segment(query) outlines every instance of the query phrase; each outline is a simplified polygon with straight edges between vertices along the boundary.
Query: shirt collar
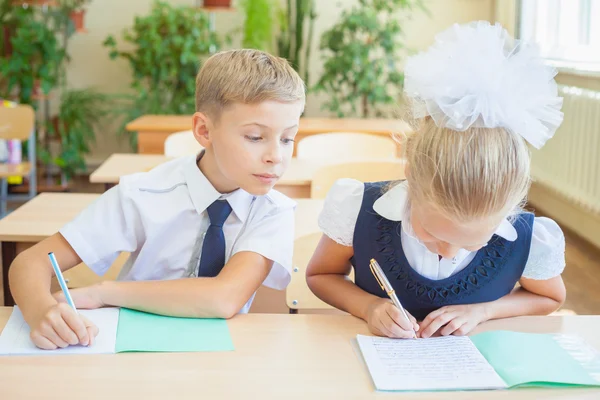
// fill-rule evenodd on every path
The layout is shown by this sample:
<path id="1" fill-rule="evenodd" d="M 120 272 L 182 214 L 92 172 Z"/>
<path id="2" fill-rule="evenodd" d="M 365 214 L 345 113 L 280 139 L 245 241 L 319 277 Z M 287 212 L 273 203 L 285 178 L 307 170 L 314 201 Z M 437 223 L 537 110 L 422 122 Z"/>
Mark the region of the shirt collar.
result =
<path id="1" fill-rule="evenodd" d="M 406 222 L 402 226 L 403 231 L 408 235 L 416 239 L 414 232 L 410 223 L 410 218 L 408 196 L 408 183 L 404 181 L 393 187 L 376 200 L 373 206 L 374 211 L 384 218 L 393 221 L 402 221 Z M 506 219 L 504 219 L 494 233 L 499 236 L 507 240 L 512 241 L 516 240 L 518 236 L 517 232 L 513 225 Z"/>
<path id="2" fill-rule="evenodd" d="M 203 213 L 214 201 L 220 200 L 227 200 L 236 216 L 243 222 L 247 219 L 253 202 L 255 197 L 242 189 L 238 189 L 230 193 L 224 194 L 219 193 L 205 176 L 197 165 L 197 160 L 204 155 L 202 151 L 197 157 L 189 156 L 184 165 L 184 173 L 186 182 L 190 196 L 196 210 L 199 214 Z"/>

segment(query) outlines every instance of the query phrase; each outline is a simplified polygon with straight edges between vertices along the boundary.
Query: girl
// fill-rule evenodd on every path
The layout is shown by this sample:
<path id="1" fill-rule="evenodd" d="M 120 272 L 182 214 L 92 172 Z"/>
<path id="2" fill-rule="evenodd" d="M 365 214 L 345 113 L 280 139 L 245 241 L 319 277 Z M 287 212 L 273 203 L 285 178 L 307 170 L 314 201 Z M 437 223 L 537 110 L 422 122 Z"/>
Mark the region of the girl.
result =
<path id="1" fill-rule="evenodd" d="M 513 42 L 505 30 L 483 21 L 462 26 L 456 25 L 436 37 L 436 42 L 428 51 L 408 59 L 405 70 L 405 92 L 419 126 L 405 141 L 406 181 L 365 183 L 348 179 L 338 180 L 328 195 L 318 223 L 324 234 L 307 270 L 307 282 L 312 291 L 325 302 L 365 320 L 373 334 L 398 338 L 410 338 L 415 330 L 420 337 L 466 334 L 485 320 L 523 315 L 549 314 L 565 301 L 565 288 L 560 275 L 564 268 L 564 236 L 555 221 L 520 211 L 530 184 L 530 156 L 524 139 L 538 149 L 552 136 L 562 121 L 562 99 L 558 97 L 553 70 L 543 65 L 534 48 Z M 368 267 L 371 257 L 378 261 L 412 321 L 406 320 L 381 289 Z M 347 278 L 353 266 L 355 273 L 355 283 Z"/>

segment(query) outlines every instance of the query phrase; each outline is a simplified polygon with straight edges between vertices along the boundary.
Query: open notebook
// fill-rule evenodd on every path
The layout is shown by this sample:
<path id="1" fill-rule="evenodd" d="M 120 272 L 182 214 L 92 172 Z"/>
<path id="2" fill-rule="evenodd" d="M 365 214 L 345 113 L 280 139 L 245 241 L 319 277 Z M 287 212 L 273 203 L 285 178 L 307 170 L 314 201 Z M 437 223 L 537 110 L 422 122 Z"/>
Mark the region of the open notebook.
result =
<path id="1" fill-rule="evenodd" d="M 521 386 L 600 386 L 600 357 L 598 351 L 576 336 L 548 334 L 531 334 L 503 331 L 491 331 L 468 337 L 457 337 L 453 336 L 410 340 L 403 340 L 357 335 L 357 341 L 375 386 L 377 390 L 392 391 L 480 390 L 489 389 L 503 389 Z"/>
<path id="2" fill-rule="evenodd" d="M 111 308 L 78 311 L 97 325 L 100 330 L 93 346 L 70 346 L 64 349 L 50 350 L 40 350 L 31 341 L 29 336 L 30 330 L 18 307 L 14 307 L 13 311 L 0 337 L 0 355 L 81 354 L 108 354 L 124 352 L 189 352 L 212 351 L 229 351 L 234 349 L 229 330 L 226 321 L 221 319 L 197 319 L 166 317 L 127 309 Z"/>

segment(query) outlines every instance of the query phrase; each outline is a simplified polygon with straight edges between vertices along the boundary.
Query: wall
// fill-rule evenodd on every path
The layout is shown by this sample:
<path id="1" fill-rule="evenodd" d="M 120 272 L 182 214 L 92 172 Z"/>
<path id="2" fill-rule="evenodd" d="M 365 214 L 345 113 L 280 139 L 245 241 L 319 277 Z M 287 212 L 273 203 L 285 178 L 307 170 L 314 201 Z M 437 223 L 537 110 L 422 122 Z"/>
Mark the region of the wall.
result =
<path id="1" fill-rule="evenodd" d="M 528 198 L 530 203 L 536 210 L 540 211 L 556 220 L 564 228 L 568 228 L 597 247 L 600 247 L 600 215 L 591 212 L 570 199 L 566 193 L 559 193 L 551 189 L 542 182 L 534 180 Z M 560 70 L 555 79 L 557 83 L 600 91 L 600 77 L 596 74 L 591 74 L 567 70 Z M 494 9 L 494 18 L 505 26 L 513 33 L 517 16 L 517 0 L 495 0 Z M 580 174 L 598 179 L 598 175 L 593 175 L 593 171 L 581 170 Z M 551 151 L 552 146 L 545 146 L 540 152 L 546 152 Z M 556 135 L 570 133 L 559 130 Z M 536 167 L 536 158 L 534 152 L 533 166 Z M 556 156 L 561 157 L 560 151 L 556 151 Z M 560 162 L 565 163 L 564 156 Z"/>
<path id="2" fill-rule="evenodd" d="M 86 18 L 86 27 L 89 33 L 74 36 L 70 43 L 70 51 L 72 59 L 68 72 L 70 86 L 78 88 L 92 86 L 111 93 L 127 91 L 130 83 L 130 71 L 126 62 L 122 60 L 114 61 L 109 59 L 107 49 L 101 44 L 109 34 L 120 37 L 122 30 L 132 25 L 134 17 L 147 14 L 153 2 L 149 0 L 94 0 L 88 7 Z M 435 34 L 456 22 L 460 23 L 479 19 L 492 20 L 494 13 L 494 0 L 424 0 L 432 16 L 420 13 L 405 24 L 406 42 L 409 47 L 417 50 L 426 48 L 433 40 Z M 313 44 L 310 72 L 312 84 L 322 71 L 322 58 L 318 48 L 318 37 L 336 22 L 342 8 L 348 8 L 357 4 L 358 0 L 318 0 L 318 16 L 315 27 L 315 40 Z M 116 140 L 114 132 L 109 131 L 98 134 L 98 141 L 88 160 L 93 166 L 114 152 L 124 152 L 129 151 L 127 144 Z M 218 13 L 216 19 L 218 32 L 224 33 L 241 26 L 244 17 L 240 11 Z M 310 94 L 307 99 L 306 116 L 327 116 L 326 112 L 321 110 L 321 105 L 325 96 Z M 194 0 L 168 0 L 173 5 L 191 5 L 196 4 Z M 239 46 L 239 41 L 234 41 L 233 46 Z"/>

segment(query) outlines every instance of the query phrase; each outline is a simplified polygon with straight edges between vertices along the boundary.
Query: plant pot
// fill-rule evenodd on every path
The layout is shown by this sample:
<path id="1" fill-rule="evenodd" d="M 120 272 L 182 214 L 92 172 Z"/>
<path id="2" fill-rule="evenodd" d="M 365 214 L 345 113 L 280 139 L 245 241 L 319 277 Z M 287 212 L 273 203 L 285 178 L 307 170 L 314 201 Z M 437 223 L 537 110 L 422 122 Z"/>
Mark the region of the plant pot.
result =
<path id="1" fill-rule="evenodd" d="M 54 0 L 13 0 L 12 3 L 14 5 L 23 6 L 25 5 L 30 6 L 45 6 L 43 5 L 52 6 L 56 6 L 56 1 Z"/>
<path id="2" fill-rule="evenodd" d="M 7 26 L 2 26 L 3 36 L 3 54 L 0 55 L 4 57 L 9 57 L 12 53 L 12 42 L 11 44 L 12 31 L 11 27 Z"/>
<path id="3" fill-rule="evenodd" d="M 231 0 L 204 0 L 203 5 L 203 7 L 207 8 L 211 7 L 220 8 L 230 8 L 231 6 Z"/>
<path id="4" fill-rule="evenodd" d="M 75 26 L 75 30 L 78 32 L 85 32 L 84 22 L 85 10 L 79 10 L 75 11 L 70 12 L 70 18 Z"/>

